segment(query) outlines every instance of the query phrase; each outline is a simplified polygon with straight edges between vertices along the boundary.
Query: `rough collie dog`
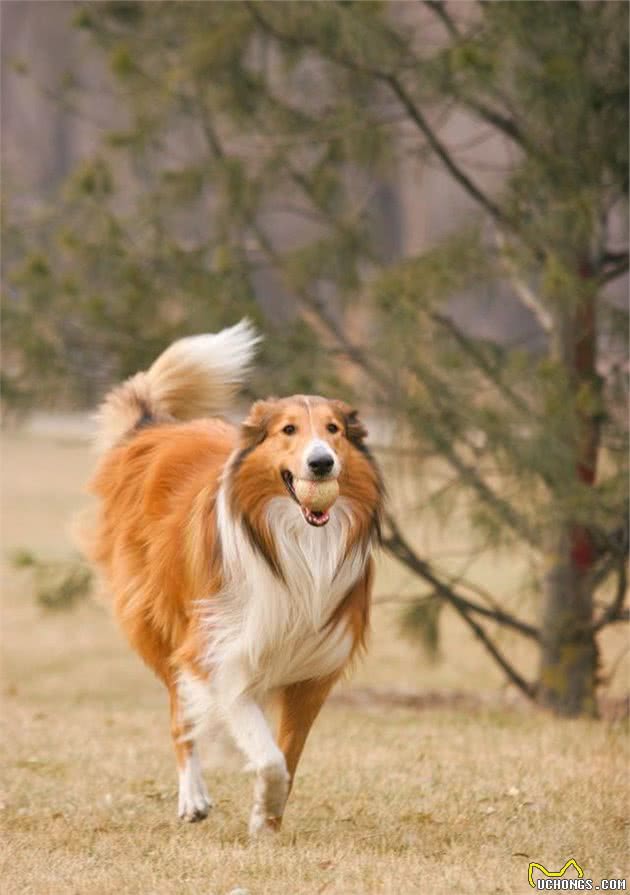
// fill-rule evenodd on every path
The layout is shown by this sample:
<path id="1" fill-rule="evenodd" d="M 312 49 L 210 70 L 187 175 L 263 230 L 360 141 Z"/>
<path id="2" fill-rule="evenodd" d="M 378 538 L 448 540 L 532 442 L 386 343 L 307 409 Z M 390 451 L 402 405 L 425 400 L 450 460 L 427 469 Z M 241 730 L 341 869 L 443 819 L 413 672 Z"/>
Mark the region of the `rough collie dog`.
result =
<path id="1" fill-rule="evenodd" d="M 87 552 L 103 573 L 113 596 L 115 614 L 133 647 L 166 685 L 170 697 L 171 727 L 179 774 L 179 816 L 188 822 L 205 818 L 211 805 L 194 743 L 209 717 L 223 721 L 256 777 L 249 827 L 251 834 L 279 827 L 296 768 L 310 728 L 332 686 L 366 640 L 372 576 L 371 550 L 378 533 L 382 489 L 378 470 L 364 443 L 366 432 L 355 411 L 340 401 L 302 395 L 256 402 L 240 428 L 212 416 L 226 409 L 251 360 L 258 338 L 250 323 L 244 321 L 222 332 L 185 338 L 171 345 L 147 371 L 136 375 L 108 394 L 99 412 L 98 445 L 104 455 L 89 487 L 101 500 L 99 519 L 89 538 Z M 299 503 L 293 483 L 295 479 L 338 480 L 339 497 L 328 512 L 314 512 Z M 271 699 L 278 701 L 279 729 L 274 739 L 265 711 Z"/>

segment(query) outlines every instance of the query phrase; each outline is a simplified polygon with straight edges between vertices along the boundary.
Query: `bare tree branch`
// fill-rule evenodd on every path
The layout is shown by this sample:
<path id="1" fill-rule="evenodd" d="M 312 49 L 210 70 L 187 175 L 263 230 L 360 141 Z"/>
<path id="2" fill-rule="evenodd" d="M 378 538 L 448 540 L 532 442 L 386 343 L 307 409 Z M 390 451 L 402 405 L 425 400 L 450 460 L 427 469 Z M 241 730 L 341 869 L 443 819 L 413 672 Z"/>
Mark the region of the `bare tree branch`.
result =
<path id="1" fill-rule="evenodd" d="M 464 93 L 459 86 L 451 80 L 449 85 L 453 92 L 467 107 L 475 112 L 481 118 L 502 132 L 516 143 L 528 151 L 532 151 L 532 146 L 514 120 L 504 115 L 482 102 Z M 446 5 L 442 0 L 423 0 L 424 4 L 442 21 L 451 38 L 458 40 L 462 40 L 462 35 L 447 10 Z"/>
<path id="2" fill-rule="evenodd" d="M 365 65 L 336 53 L 330 53 L 329 58 L 335 63 L 352 70 L 370 75 L 388 85 L 411 119 L 422 133 L 432 149 L 453 177 L 477 203 L 481 205 L 496 221 L 510 227 L 510 223 L 502 211 L 468 176 L 455 162 L 451 155 L 432 129 L 426 118 L 415 104 L 399 80 L 391 73 Z M 307 46 L 317 46 L 316 42 L 303 36 L 297 38 L 284 32 L 262 15 L 258 4 L 249 0 L 246 4 L 250 12 L 260 26 L 278 40 L 282 42 Z"/>
<path id="3" fill-rule="evenodd" d="M 443 592 L 439 595 L 453 605 L 458 604 L 459 608 L 482 616 L 503 626 L 517 631 L 524 636 L 539 642 L 540 638 L 540 633 L 536 627 L 521 620 L 499 608 L 489 608 L 461 595 L 454 590 L 451 583 L 442 579 L 442 583 L 450 592 L 448 599 Z M 419 560 L 424 563 L 437 580 L 437 573 L 433 567 L 425 561 Z M 386 538 L 383 543 L 389 550 L 389 545 Z"/>
<path id="4" fill-rule="evenodd" d="M 452 18 L 450 16 L 446 8 L 446 4 L 441 0 L 424 0 L 424 5 L 428 8 L 441 20 L 449 34 L 453 38 L 459 39 L 461 36 L 460 32 Z"/>
<path id="5" fill-rule="evenodd" d="M 627 579 L 627 562 L 626 557 L 622 557 L 617 565 L 617 585 L 615 595 L 610 605 L 592 625 L 592 630 L 596 632 L 608 625 L 617 622 L 630 620 L 630 609 L 624 608 L 623 604 L 627 593 L 628 584 Z"/>
<path id="6" fill-rule="evenodd" d="M 630 264 L 627 256 L 610 267 L 600 275 L 599 280 L 600 284 L 604 285 L 627 273 L 630 268 Z"/>
<path id="7" fill-rule="evenodd" d="M 442 428 L 447 427 L 447 432 L 434 430 L 429 434 L 440 454 L 460 475 L 463 482 L 482 499 L 486 506 L 490 507 L 502 521 L 532 547 L 539 550 L 540 544 L 538 533 L 525 518 L 520 515 L 514 506 L 494 491 L 490 485 L 482 478 L 477 469 L 460 456 L 455 446 L 456 440 L 462 436 L 453 424 L 448 425 L 452 414 L 445 410 L 442 396 L 448 393 L 448 384 L 435 375 L 426 365 L 418 373 L 418 377 L 426 387 L 425 391 L 428 398 L 435 408 L 441 422 Z M 391 393 L 390 400 L 395 401 L 395 394 Z"/>
<path id="8" fill-rule="evenodd" d="M 543 305 L 538 297 L 522 277 L 517 267 L 506 252 L 506 241 L 504 236 L 498 228 L 496 234 L 496 241 L 500 251 L 500 259 L 508 275 L 516 295 L 534 316 L 543 330 L 549 334 L 554 332 L 555 324 L 552 316 Z"/>
<path id="9" fill-rule="evenodd" d="M 454 337 L 458 344 L 475 362 L 479 368 L 513 406 L 530 416 L 535 412 L 527 402 L 502 381 L 499 371 L 490 364 L 471 339 L 464 334 L 452 318 L 434 311 L 430 316 L 432 320 L 445 329 Z"/>
<path id="10" fill-rule="evenodd" d="M 391 514 L 386 514 L 385 521 L 393 533 L 390 539 L 392 547 L 396 543 L 397 548 L 403 547 L 408 552 L 413 554 L 418 565 L 415 571 L 419 574 L 420 567 L 428 575 L 433 577 L 424 579 L 436 586 L 435 582 L 439 580 L 448 593 L 440 592 L 440 596 L 455 604 L 457 603 L 460 608 L 474 612 L 507 627 L 514 629 L 526 637 L 540 641 L 540 632 L 536 627 L 521 620 L 496 606 L 491 608 L 478 603 L 455 591 L 452 581 L 447 581 L 442 577 L 438 578 L 438 572 L 425 560 L 421 560 L 402 535 L 399 527 Z M 386 537 L 383 542 L 390 549 Z"/>
<path id="11" fill-rule="evenodd" d="M 463 169 L 456 164 L 452 156 L 433 130 L 425 116 L 413 102 L 407 91 L 394 75 L 385 75 L 380 78 L 385 81 L 407 112 L 409 116 L 424 136 L 433 151 L 457 183 L 480 205 L 491 215 L 494 220 L 512 229 L 512 225 L 503 212 L 468 176 Z"/>
<path id="12" fill-rule="evenodd" d="M 418 557 L 405 539 L 392 517 L 388 515 L 385 519 L 392 534 L 382 540 L 386 549 L 401 562 L 432 585 L 437 593 L 447 601 L 458 613 L 503 670 L 509 680 L 513 683 L 530 699 L 535 698 L 535 687 L 523 677 L 509 662 L 492 641 L 487 633 L 471 616 L 472 611 L 486 610 L 458 595 L 445 582 L 438 578 L 429 565 Z M 540 636 L 536 630 L 505 613 L 500 623 L 507 624 L 537 640 Z M 479 613 L 486 615 L 486 611 Z M 494 615 L 494 620 L 499 620 Z"/>
<path id="13" fill-rule="evenodd" d="M 628 251 L 620 251 L 604 250 L 601 260 L 601 264 L 617 264 L 621 262 L 628 262 L 629 256 Z"/>

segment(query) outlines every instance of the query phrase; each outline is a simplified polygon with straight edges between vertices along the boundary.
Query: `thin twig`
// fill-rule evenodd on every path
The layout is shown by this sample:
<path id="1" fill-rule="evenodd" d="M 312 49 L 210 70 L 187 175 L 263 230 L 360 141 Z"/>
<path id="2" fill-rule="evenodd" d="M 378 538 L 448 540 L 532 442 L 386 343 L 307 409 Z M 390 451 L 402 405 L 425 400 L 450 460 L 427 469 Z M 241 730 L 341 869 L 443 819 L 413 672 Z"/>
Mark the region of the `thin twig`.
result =
<path id="1" fill-rule="evenodd" d="M 538 641 L 540 637 L 540 633 L 537 628 L 498 608 L 489 608 L 473 601 L 457 592 L 443 578 L 439 578 L 437 572 L 427 561 L 420 559 L 401 533 L 397 524 L 391 515 L 387 514 L 385 519 L 392 533 L 389 538 L 384 538 L 384 545 L 399 559 L 403 559 L 403 550 L 405 558 L 404 563 L 409 566 L 407 559 L 413 558 L 413 569 L 416 573 L 420 574 L 436 588 L 440 595 L 459 608 L 476 613 L 492 620 L 504 626 L 512 628 L 525 636 Z"/>
<path id="2" fill-rule="evenodd" d="M 387 75 L 382 78 L 389 86 L 407 112 L 411 119 L 422 133 L 433 151 L 456 182 L 460 184 L 469 195 L 490 214 L 493 219 L 513 229 L 512 225 L 501 210 L 471 179 L 455 162 L 447 149 L 430 126 L 427 119 L 420 110 L 413 102 L 404 87 L 394 75 Z"/>
<path id="3" fill-rule="evenodd" d="M 513 227 L 502 211 L 467 175 L 454 161 L 447 149 L 437 136 L 420 110 L 413 102 L 407 91 L 393 73 L 369 66 L 332 52 L 329 56 L 332 62 L 354 71 L 370 75 L 388 86 L 412 120 L 423 134 L 433 150 L 453 177 L 466 191 L 479 204 L 497 221 L 511 228 Z M 261 14 L 260 4 L 250 1 L 245 4 L 252 15 L 260 26 L 278 40 L 292 45 L 309 46 L 319 49 L 317 42 L 304 36 L 296 37 L 283 31 Z"/>
<path id="4" fill-rule="evenodd" d="M 553 318 L 528 284 L 522 278 L 516 266 L 505 250 L 506 241 L 504 235 L 497 228 L 496 235 L 496 241 L 500 251 L 500 258 L 512 284 L 516 295 L 520 300 L 533 314 L 543 330 L 549 334 L 553 333 L 555 326 Z"/>
<path id="5" fill-rule="evenodd" d="M 610 605 L 592 625 L 592 629 L 595 633 L 608 625 L 617 622 L 626 621 L 630 620 L 630 609 L 622 607 L 627 593 L 627 558 L 622 556 L 617 566 L 617 586 L 614 599 Z"/>
<path id="6" fill-rule="evenodd" d="M 452 318 L 434 311 L 430 316 L 433 321 L 446 330 L 453 336 L 462 350 L 471 356 L 479 368 L 507 399 L 517 408 L 529 416 L 533 415 L 534 411 L 526 401 L 503 382 L 497 369 L 491 365 L 470 338 L 465 335 Z"/>
<path id="7" fill-rule="evenodd" d="M 404 538 L 392 517 L 389 515 L 385 518 L 392 534 L 384 539 L 384 546 L 400 561 L 430 583 L 440 595 L 450 603 L 503 670 L 507 677 L 529 698 L 535 698 L 535 686 L 529 682 L 512 666 L 490 638 L 485 630 L 472 618 L 470 612 L 486 608 L 471 605 L 470 601 L 461 597 L 435 575 L 429 564 L 419 558 Z M 505 619 L 510 618 L 510 624 L 514 623 L 524 633 L 520 626 L 529 627 L 505 613 Z M 509 624 L 504 619 L 502 624 Z M 537 631 L 535 637 L 539 636 Z"/>

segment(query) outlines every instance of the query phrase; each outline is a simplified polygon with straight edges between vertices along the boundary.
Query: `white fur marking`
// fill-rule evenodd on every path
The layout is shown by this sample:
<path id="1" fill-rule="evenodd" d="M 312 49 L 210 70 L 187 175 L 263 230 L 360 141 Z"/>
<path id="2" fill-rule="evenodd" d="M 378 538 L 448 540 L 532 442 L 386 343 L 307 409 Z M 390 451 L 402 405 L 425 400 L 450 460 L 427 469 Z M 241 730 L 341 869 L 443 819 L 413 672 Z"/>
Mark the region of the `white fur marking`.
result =
<path id="1" fill-rule="evenodd" d="M 206 601 L 204 607 L 208 636 L 208 646 L 205 663 L 208 670 L 230 666 L 226 682 L 235 697 L 246 691 L 264 694 L 273 688 L 313 677 L 324 677 L 343 666 L 351 650 L 351 639 L 342 621 L 333 630 L 326 626 L 336 607 L 363 572 L 368 554 L 368 548 L 358 545 L 343 560 L 351 519 L 351 502 L 341 497 L 330 510 L 330 520 L 324 528 L 314 528 L 306 523 L 299 507 L 289 498 L 279 497 L 270 501 L 267 513 L 268 526 L 273 534 L 286 585 L 275 576 L 264 559 L 252 546 L 239 521 L 231 517 L 223 484 L 217 499 L 217 521 L 221 539 L 225 584 L 223 590 Z M 211 676 L 211 688 L 215 691 L 214 672 Z"/>
<path id="2" fill-rule="evenodd" d="M 200 820 L 207 816 L 209 810 L 212 806 L 212 801 L 209 796 L 203 780 L 201 766 L 194 746 L 184 767 L 179 769 L 179 790 L 178 813 L 180 818 L 189 822 Z"/>
<path id="3" fill-rule="evenodd" d="M 357 545 L 345 556 L 352 518 L 352 502 L 341 497 L 331 508 L 329 523 L 321 529 L 308 526 L 299 507 L 288 496 L 271 499 L 265 518 L 275 543 L 285 581 L 275 576 L 260 553 L 252 546 L 240 520 L 232 517 L 226 492 L 230 480 L 223 480 L 217 498 L 217 523 L 223 559 L 224 588 L 202 602 L 200 608 L 206 624 L 207 648 L 203 661 L 209 673 L 208 687 L 182 674 L 181 683 L 187 715 L 194 725 L 199 717 L 212 711 L 222 719 L 257 775 L 249 830 L 253 835 L 273 825 L 272 819 L 281 817 L 288 792 L 288 775 L 284 758 L 276 743 L 261 707 L 272 690 L 302 680 L 325 677 L 345 666 L 354 642 L 344 619 L 331 628 L 329 623 L 336 607 L 364 572 L 370 546 Z"/>
<path id="4" fill-rule="evenodd" d="M 268 769 L 278 769 L 286 771 L 285 760 L 273 737 L 269 725 L 261 708 L 254 700 L 246 696 L 241 696 L 230 703 L 224 702 L 222 706 L 228 727 L 233 736 L 236 743 L 248 760 L 248 768 L 264 774 Z"/>
<path id="5" fill-rule="evenodd" d="M 244 318 L 238 323 L 217 333 L 203 334 L 185 337 L 173 343 L 155 363 L 151 369 L 151 373 L 165 365 L 167 361 L 173 368 L 188 367 L 204 371 L 212 384 L 221 403 L 232 396 L 231 387 L 242 382 L 250 365 L 256 346 L 261 340 L 254 327 L 248 319 Z"/>
<path id="6" fill-rule="evenodd" d="M 158 357 L 149 370 L 135 375 L 109 393 L 97 412 L 97 432 L 94 446 L 101 452 L 113 446 L 136 425 L 144 411 L 157 420 L 173 418 L 183 420 L 220 413 L 228 407 L 238 386 L 246 375 L 260 337 L 253 326 L 246 318 L 236 325 L 214 334 L 202 334 L 181 339 L 173 343 Z"/>
<path id="7" fill-rule="evenodd" d="M 195 740 L 206 729 L 210 721 L 213 704 L 209 683 L 183 670 L 178 676 L 177 683 L 178 695 L 182 713 L 182 718 L 189 727 L 189 731 L 182 739 Z"/>
<path id="8" fill-rule="evenodd" d="M 311 407 L 309 399 L 305 397 L 304 400 L 304 404 L 307 411 L 311 433 L 315 436 L 315 429 L 313 420 L 312 416 Z"/>
<path id="9" fill-rule="evenodd" d="M 333 466 L 329 475 L 330 478 L 337 478 L 341 470 L 341 466 L 337 455 L 327 442 L 319 438 L 313 438 L 307 445 L 302 454 L 300 478 L 310 479 L 313 478 L 313 473 L 308 464 L 308 460 L 313 451 L 318 448 L 332 457 L 334 461 Z"/>
<path id="10" fill-rule="evenodd" d="M 281 818 L 288 795 L 289 777 L 284 756 L 276 743 L 264 713 L 255 700 L 245 694 L 234 698 L 229 686 L 224 686 L 230 674 L 230 665 L 217 669 L 217 682 L 218 706 L 237 745 L 248 760 L 248 768 L 256 771 L 256 781 L 254 789 L 254 801 L 250 817 L 249 830 L 253 837 L 266 828 L 268 820 Z"/>
<path id="11" fill-rule="evenodd" d="M 282 817 L 288 796 L 289 776 L 283 759 L 282 765 L 271 766 L 258 773 L 254 789 L 254 800 L 250 816 L 249 827 L 249 832 L 252 837 L 269 828 L 268 821 L 273 821 Z"/>

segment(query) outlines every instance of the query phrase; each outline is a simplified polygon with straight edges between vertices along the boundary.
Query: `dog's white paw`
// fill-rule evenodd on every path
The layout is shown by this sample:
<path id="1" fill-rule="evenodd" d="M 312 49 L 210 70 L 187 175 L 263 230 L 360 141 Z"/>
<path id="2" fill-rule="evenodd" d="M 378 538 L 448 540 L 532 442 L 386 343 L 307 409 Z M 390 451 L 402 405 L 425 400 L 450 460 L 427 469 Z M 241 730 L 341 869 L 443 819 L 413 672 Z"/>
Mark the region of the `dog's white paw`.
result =
<path id="1" fill-rule="evenodd" d="M 192 823 L 200 821 L 206 818 L 210 810 L 213 806 L 213 802 L 208 795 L 199 794 L 192 799 L 188 798 L 183 799 L 180 795 L 178 812 L 179 817 L 182 821 Z"/>
<path id="2" fill-rule="evenodd" d="M 179 775 L 179 790 L 178 815 L 183 821 L 193 823 L 204 819 L 208 814 L 213 803 L 208 793 L 203 780 L 199 763 L 195 754 L 193 753 Z"/>
<path id="3" fill-rule="evenodd" d="M 251 837 L 256 837 L 264 833 L 271 833 L 279 831 L 289 789 L 289 777 L 283 755 L 278 760 L 258 770 L 254 790 L 254 802 L 250 816 L 249 825 L 249 833 Z"/>
<path id="4" fill-rule="evenodd" d="M 275 835 L 280 829 L 282 818 L 277 816 L 271 816 L 266 814 L 261 806 L 255 804 L 252 809 L 250 816 L 248 830 L 250 838 L 254 839 L 269 835 Z"/>

